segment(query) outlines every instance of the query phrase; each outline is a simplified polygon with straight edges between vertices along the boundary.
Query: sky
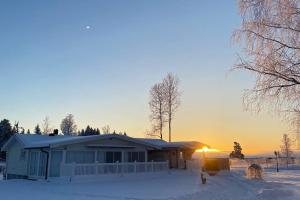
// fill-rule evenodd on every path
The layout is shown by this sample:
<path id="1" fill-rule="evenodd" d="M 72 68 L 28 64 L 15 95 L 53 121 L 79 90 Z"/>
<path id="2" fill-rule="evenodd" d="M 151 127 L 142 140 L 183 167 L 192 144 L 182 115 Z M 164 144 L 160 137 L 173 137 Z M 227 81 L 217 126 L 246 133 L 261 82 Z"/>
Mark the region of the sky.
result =
<path id="1" fill-rule="evenodd" d="M 231 42 L 231 36 L 234 29 L 238 28 L 241 20 L 239 16 L 235 0 L 226 1 L 194 0 L 118 0 L 104 1 L 98 0 L 26 1 L 2 0 L 0 6 L 0 119 L 7 118 L 12 122 L 19 121 L 22 127 L 32 130 L 37 123 L 42 124 L 44 117 L 49 116 L 53 128 L 58 128 L 63 117 L 70 113 L 74 115 L 78 128 L 84 128 L 88 125 L 100 128 L 109 124 L 112 130 L 125 131 L 129 136 L 144 137 L 146 130 L 150 130 L 149 90 L 152 85 L 162 80 L 169 71 L 180 77 L 180 88 L 182 92 L 182 104 L 175 117 L 173 125 L 173 141 L 186 140 L 197 140 L 224 151 L 231 151 L 234 141 L 239 141 L 246 153 L 264 152 L 279 149 L 282 134 L 288 131 L 287 123 L 275 113 L 264 111 L 257 113 L 246 111 L 242 101 L 244 90 L 252 87 L 255 80 L 253 76 L 247 72 L 230 70 L 236 61 L 242 47 Z M 164 133 L 167 140 L 167 129 Z"/>

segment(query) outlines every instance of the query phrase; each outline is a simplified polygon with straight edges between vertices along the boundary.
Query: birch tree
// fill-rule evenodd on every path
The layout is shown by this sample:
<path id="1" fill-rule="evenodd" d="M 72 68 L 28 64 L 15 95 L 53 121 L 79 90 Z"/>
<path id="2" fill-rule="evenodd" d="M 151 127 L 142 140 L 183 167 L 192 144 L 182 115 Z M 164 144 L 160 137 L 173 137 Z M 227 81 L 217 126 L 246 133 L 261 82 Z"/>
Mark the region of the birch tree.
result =
<path id="1" fill-rule="evenodd" d="M 291 146 L 292 148 L 292 142 L 288 135 L 286 134 L 284 134 L 282 140 L 281 150 L 282 154 L 286 161 L 286 165 L 288 168 L 289 160 L 291 159 L 292 151 Z"/>
<path id="2" fill-rule="evenodd" d="M 47 115 L 43 121 L 42 128 L 42 133 L 45 134 L 49 134 L 53 132 L 53 130 L 50 125 L 50 119 Z"/>
<path id="3" fill-rule="evenodd" d="M 76 125 L 74 117 L 72 114 L 68 114 L 62 121 L 60 126 L 61 130 L 64 135 L 72 135 L 76 134 L 77 125 Z"/>
<path id="4" fill-rule="evenodd" d="M 281 111 L 294 111 L 299 112 L 300 108 L 300 17 L 299 0 L 239 0 L 239 11 L 242 18 L 241 27 L 233 32 L 233 37 L 234 41 L 240 44 L 244 49 L 243 55 L 239 56 L 239 60 L 234 67 L 251 72 L 256 76 L 256 82 L 252 89 L 247 91 L 245 95 L 246 105 L 251 107 L 260 109 L 264 103 L 271 104 L 274 109 Z"/>
<path id="5" fill-rule="evenodd" d="M 151 112 L 150 119 L 152 123 L 152 131 L 148 134 L 151 136 L 157 136 L 161 139 L 163 139 L 163 128 L 165 124 L 166 118 L 165 120 L 166 108 L 166 104 L 164 91 L 164 87 L 163 83 L 157 83 L 151 88 L 150 93 L 150 99 L 149 104 Z"/>
<path id="6" fill-rule="evenodd" d="M 176 112 L 180 105 L 180 95 L 181 97 L 179 90 L 179 81 L 178 77 L 171 73 L 169 73 L 163 80 L 163 85 L 165 104 L 165 110 L 167 117 L 168 128 L 169 136 L 169 142 L 171 142 L 172 132 L 172 122 L 174 118 Z"/>
<path id="7" fill-rule="evenodd" d="M 103 127 L 102 128 L 102 133 L 105 134 L 110 134 L 111 130 L 110 131 L 110 127 L 111 126 L 107 125 Z"/>

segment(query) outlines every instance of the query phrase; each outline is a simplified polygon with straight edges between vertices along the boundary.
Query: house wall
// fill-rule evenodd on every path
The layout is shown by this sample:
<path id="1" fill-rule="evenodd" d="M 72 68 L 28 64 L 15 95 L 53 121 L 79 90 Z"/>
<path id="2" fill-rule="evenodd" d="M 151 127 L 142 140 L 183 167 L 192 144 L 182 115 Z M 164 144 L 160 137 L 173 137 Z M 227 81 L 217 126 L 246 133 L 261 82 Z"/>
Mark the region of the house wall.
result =
<path id="1" fill-rule="evenodd" d="M 28 154 L 28 150 L 23 149 L 23 148 L 20 143 L 15 140 L 9 147 L 7 153 L 7 157 L 6 161 L 7 167 L 7 177 L 8 179 L 15 178 L 26 178 L 27 176 L 27 170 Z M 25 157 L 21 157 L 21 152 L 24 151 L 25 153 Z"/>
<path id="2" fill-rule="evenodd" d="M 151 161 L 151 160 L 156 161 L 164 161 L 169 160 L 169 164 L 170 168 L 173 168 L 186 169 L 186 160 L 191 160 L 192 155 L 194 152 L 194 150 L 187 149 L 171 148 L 173 149 L 159 150 L 149 151 L 149 153 L 148 160 Z"/>
<path id="3" fill-rule="evenodd" d="M 51 165 L 51 160 L 49 166 L 50 167 L 56 167 L 60 169 L 60 176 L 66 176 L 68 175 L 68 171 L 70 171 L 66 165 L 66 157 L 67 152 L 72 151 L 94 151 L 95 153 L 95 163 L 97 160 L 97 155 L 98 151 L 103 151 L 122 152 L 122 160 L 123 162 L 127 162 L 127 156 L 126 152 L 132 152 L 136 151 L 141 152 L 145 152 L 145 160 L 148 161 L 147 157 L 148 157 L 147 153 L 148 149 L 146 146 L 139 144 L 133 142 L 120 140 L 120 139 L 113 138 L 111 139 L 105 139 L 96 141 L 86 142 L 74 144 L 65 145 L 63 146 L 51 149 L 51 154 L 52 154 L 53 151 L 62 151 L 62 157 L 61 164 L 57 165 Z M 121 145 L 126 146 L 131 146 L 135 148 L 111 148 L 107 147 L 103 148 L 95 147 L 89 147 L 89 145 L 103 145 L 107 146 L 112 145 L 112 146 L 116 145 L 121 146 Z M 50 168 L 49 170 L 50 172 L 50 176 L 54 170 Z M 51 155 L 50 156 L 51 159 Z"/>

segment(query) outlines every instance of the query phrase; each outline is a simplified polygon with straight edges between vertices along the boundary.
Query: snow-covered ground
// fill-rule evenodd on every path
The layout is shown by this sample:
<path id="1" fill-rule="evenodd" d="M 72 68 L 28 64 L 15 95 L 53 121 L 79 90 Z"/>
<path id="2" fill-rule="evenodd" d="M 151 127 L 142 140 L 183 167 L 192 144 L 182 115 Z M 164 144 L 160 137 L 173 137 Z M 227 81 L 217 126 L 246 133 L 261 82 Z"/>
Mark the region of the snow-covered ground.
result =
<path id="1" fill-rule="evenodd" d="M 4 181 L 0 181 L 0 194 L 1 200 L 33 199 L 41 199 L 48 200 L 52 199 L 61 200 L 87 200 L 91 199 L 110 200 L 130 199 L 137 200 L 163 199 L 178 200 L 279 200 L 300 200 L 300 170 L 290 170 L 282 171 L 278 174 L 274 171 L 265 171 L 263 181 L 246 180 L 244 170 L 235 169 L 230 172 L 223 172 L 213 177 L 208 177 L 207 185 L 202 185 L 199 178 L 199 174 L 186 171 L 174 171 L 170 174 L 166 173 L 118 177 L 107 177 L 96 180 L 76 180 L 72 182 L 52 181 L 48 182 L 42 181 L 14 180 Z"/>

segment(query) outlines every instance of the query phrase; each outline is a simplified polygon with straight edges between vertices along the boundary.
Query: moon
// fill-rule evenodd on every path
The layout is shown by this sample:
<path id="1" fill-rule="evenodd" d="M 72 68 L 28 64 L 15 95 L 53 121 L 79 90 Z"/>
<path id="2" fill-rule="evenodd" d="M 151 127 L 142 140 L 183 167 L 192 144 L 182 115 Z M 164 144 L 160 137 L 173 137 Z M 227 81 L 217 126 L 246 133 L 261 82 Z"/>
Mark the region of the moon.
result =
<path id="1" fill-rule="evenodd" d="M 89 29 L 92 27 L 88 25 L 84 27 L 86 28 L 85 29 L 89 30 Z"/>

